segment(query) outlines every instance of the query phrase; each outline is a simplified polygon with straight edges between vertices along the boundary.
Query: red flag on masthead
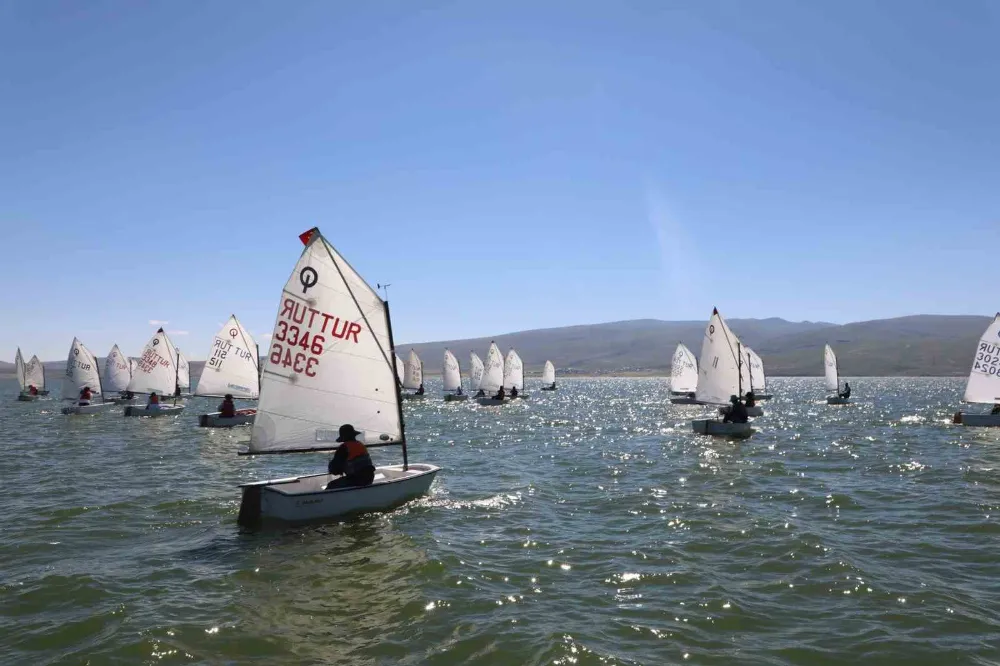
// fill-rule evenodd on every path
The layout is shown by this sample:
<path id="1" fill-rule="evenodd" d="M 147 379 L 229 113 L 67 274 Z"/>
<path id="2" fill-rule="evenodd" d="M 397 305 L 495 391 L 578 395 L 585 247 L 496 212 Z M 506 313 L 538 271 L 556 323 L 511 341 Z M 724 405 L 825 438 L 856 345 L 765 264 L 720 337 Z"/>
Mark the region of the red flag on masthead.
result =
<path id="1" fill-rule="evenodd" d="M 318 226 L 313 228 L 299 235 L 299 237 L 303 245 L 308 245 L 314 234 L 319 232 Z"/>

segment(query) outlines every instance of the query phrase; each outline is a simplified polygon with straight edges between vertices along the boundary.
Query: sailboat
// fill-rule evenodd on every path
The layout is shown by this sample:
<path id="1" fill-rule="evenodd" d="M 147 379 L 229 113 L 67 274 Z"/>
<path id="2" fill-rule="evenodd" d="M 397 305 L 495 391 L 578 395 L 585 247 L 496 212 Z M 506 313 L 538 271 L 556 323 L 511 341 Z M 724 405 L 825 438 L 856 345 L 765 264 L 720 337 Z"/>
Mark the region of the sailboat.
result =
<path id="1" fill-rule="evenodd" d="M 267 520 L 299 522 L 324 519 L 348 513 L 391 508 L 427 492 L 440 468 L 431 464 L 409 464 L 388 305 L 315 228 L 299 237 L 306 246 L 282 292 L 270 349 L 262 375 L 260 400 L 247 454 L 276 454 L 335 450 L 340 426 L 351 424 L 366 447 L 402 446 L 403 465 L 377 466 L 373 484 L 367 486 L 326 489 L 328 483 L 338 477 L 325 473 L 244 484 L 238 523 L 249 527 Z M 293 324 L 298 325 L 306 345 L 291 346 L 281 333 Z"/>
<path id="2" fill-rule="evenodd" d="M 45 388 L 46 384 L 44 364 L 39 359 L 37 355 L 33 355 L 25 367 L 25 380 L 27 386 L 35 386 L 40 396 L 47 396 L 50 391 Z"/>
<path id="3" fill-rule="evenodd" d="M 953 422 L 967 426 L 982 427 L 1000 427 L 1000 372 L 1000 313 L 997 313 L 994 319 L 981 337 L 976 350 L 962 402 L 995 405 L 990 414 L 964 414 L 961 410 L 954 415 Z"/>
<path id="4" fill-rule="evenodd" d="M 697 400 L 705 404 L 729 405 L 732 394 L 738 396 L 742 394 L 741 370 L 743 365 L 740 341 L 731 331 L 715 308 L 705 332 L 700 358 L 700 365 L 696 395 Z M 692 427 L 695 433 L 740 438 L 745 438 L 754 434 L 750 423 L 726 423 L 720 420 L 710 419 L 701 419 L 692 421 Z"/>
<path id="5" fill-rule="evenodd" d="M 551 361 L 547 360 L 545 363 L 541 379 L 542 383 L 541 391 L 556 391 L 555 366 Z"/>
<path id="6" fill-rule="evenodd" d="M 444 397 L 445 401 L 463 401 L 468 399 L 468 394 L 462 391 L 460 366 L 458 360 L 447 348 L 444 353 L 443 372 L 443 389 L 445 393 Z"/>
<path id="7" fill-rule="evenodd" d="M 190 388 L 191 384 L 190 375 L 190 369 L 189 362 L 179 349 L 177 351 L 177 362 L 178 366 L 177 381 L 175 391 L 179 390 L 178 397 L 191 397 Z"/>
<path id="8" fill-rule="evenodd" d="M 131 365 L 121 352 L 117 344 L 114 344 L 106 359 L 102 381 L 103 390 L 111 397 L 108 401 L 117 404 L 132 404 L 135 399 L 129 399 L 120 395 L 126 391 L 131 378 Z"/>
<path id="9" fill-rule="evenodd" d="M 470 387 L 470 391 L 477 392 L 480 390 L 484 373 L 484 366 L 483 362 L 480 358 L 474 351 L 470 351 L 470 369 L 469 373 Z"/>
<path id="10" fill-rule="evenodd" d="M 423 387 L 423 365 L 421 360 L 414 350 L 411 349 L 404 370 L 404 378 L 401 386 L 405 389 L 414 390 L 414 393 L 404 393 L 401 398 L 408 400 L 417 399 L 423 399 L 425 395 Z"/>
<path id="11" fill-rule="evenodd" d="M 672 358 L 671 373 L 671 403 L 684 405 L 701 404 L 696 398 L 696 392 L 698 380 L 698 368 L 697 361 L 692 352 L 682 343 L 678 343 Z"/>
<path id="12" fill-rule="evenodd" d="M 524 390 L 523 362 L 515 350 L 510 349 L 505 359 L 504 366 L 503 384 L 506 394 L 512 399 L 517 399 L 528 398 Z"/>
<path id="13" fill-rule="evenodd" d="M 749 369 L 751 388 L 757 401 L 772 399 L 772 394 L 767 393 L 766 378 L 762 359 L 755 351 L 748 347 L 744 347 L 748 360 L 747 364 Z"/>
<path id="14" fill-rule="evenodd" d="M 825 377 L 825 387 L 827 391 L 834 391 L 835 395 L 827 397 L 826 401 L 828 405 L 839 405 L 848 404 L 849 398 L 841 397 L 839 391 L 839 379 L 837 358 L 832 348 L 827 344 L 824 351 Z"/>
<path id="15" fill-rule="evenodd" d="M 30 393 L 30 386 L 32 385 L 27 382 L 26 365 L 19 347 L 16 352 L 15 363 L 15 371 L 20 388 L 18 400 L 26 402 L 39 400 L 39 395 Z"/>
<path id="16" fill-rule="evenodd" d="M 478 404 L 485 406 L 501 405 L 504 401 L 493 397 L 503 384 L 504 372 L 504 359 L 495 342 L 491 342 L 484 366 L 483 376 L 478 389 L 485 393 L 485 397 L 476 398 Z"/>
<path id="17" fill-rule="evenodd" d="M 158 407 L 150 410 L 149 406 L 127 405 L 123 414 L 127 417 L 138 417 L 147 416 L 154 417 L 180 414 L 185 409 L 183 405 L 167 404 L 163 400 L 174 394 L 178 381 L 178 360 L 179 354 L 161 327 L 144 348 L 142 356 L 138 360 L 133 375 L 126 390 L 136 394 L 150 394 L 155 392 L 161 401 Z"/>
<path id="18" fill-rule="evenodd" d="M 61 410 L 64 415 L 96 414 L 111 407 L 114 403 L 104 402 L 102 384 L 96 356 L 78 339 L 74 338 L 68 355 L 65 376 L 63 381 L 62 398 L 77 403 Z M 81 401 L 81 393 L 85 388 L 89 388 L 95 398 L 100 395 L 101 402 Z"/>
<path id="19" fill-rule="evenodd" d="M 401 358 L 395 353 L 395 364 L 396 372 L 399 384 L 402 385 L 404 380 L 405 372 L 405 365 Z"/>
<path id="20" fill-rule="evenodd" d="M 227 322 L 214 337 L 209 356 L 198 382 L 194 396 L 220 398 L 230 395 L 235 399 L 258 400 L 260 391 L 259 351 L 256 343 L 235 316 L 231 315 Z M 240 409 L 231 417 L 223 417 L 219 411 L 200 415 L 199 427 L 229 427 L 252 424 L 256 409 Z"/>

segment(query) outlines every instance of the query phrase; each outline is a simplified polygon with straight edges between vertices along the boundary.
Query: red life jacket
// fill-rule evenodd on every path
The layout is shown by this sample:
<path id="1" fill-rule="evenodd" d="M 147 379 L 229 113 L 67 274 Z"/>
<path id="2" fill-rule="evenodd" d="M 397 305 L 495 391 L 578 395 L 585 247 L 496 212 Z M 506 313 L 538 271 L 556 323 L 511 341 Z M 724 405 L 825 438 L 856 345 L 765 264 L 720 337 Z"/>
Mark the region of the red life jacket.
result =
<path id="1" fill-rule="evenodd" d="M 350 476 L 359 474 L 369 469 L 375 469 L 366 447 L 361 442 L 353 441 L 344 442 L 343 446 L 347 447 L 347 460 L 344 471 L 345 475 Z"/>

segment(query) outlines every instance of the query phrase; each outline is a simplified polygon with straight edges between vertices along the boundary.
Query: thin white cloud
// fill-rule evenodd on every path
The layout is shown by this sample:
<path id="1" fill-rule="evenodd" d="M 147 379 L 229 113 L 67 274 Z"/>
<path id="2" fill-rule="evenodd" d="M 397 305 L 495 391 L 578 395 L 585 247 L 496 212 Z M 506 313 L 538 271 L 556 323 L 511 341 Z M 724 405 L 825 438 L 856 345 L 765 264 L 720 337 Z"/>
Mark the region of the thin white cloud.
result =
<path id="1" fill-rule="evenodd" d="M 149 319 L 149 325 L 154 326 L 161 326 L 161 327 L 166 325 L 170 322 L 166 321 L 158 320 L 151 319 L 150 321 Z"/>
<path id="2" fill-rule="evenodd" d="M 268 340 L 272 338 L 272 333 L 266 333 L 259 336 L 259 338 L 263 340 Z"/>
<path id="3" fill-rule="evenodd" d="M 170 335 L 180 336 L 184 336 L 189 335 L 189 331 L 179 330 L 172 330 L 166 332 Z"/>

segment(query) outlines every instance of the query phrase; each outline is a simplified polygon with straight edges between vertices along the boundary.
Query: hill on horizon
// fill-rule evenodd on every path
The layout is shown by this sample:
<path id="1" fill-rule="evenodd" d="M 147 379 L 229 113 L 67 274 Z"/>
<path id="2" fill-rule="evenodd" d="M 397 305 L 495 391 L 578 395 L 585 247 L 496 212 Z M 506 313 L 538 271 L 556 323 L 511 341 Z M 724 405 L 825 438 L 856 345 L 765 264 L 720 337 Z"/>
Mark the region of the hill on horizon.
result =
<path id="1" fill-rule="evenodd" d="M 977 341 L 990 322 L 991 317 L 964 315 L 916 315 L 904 317 L 858 322 L 840 325 L 823 322 L 791 322 L 779 318 L 726 320 L 733 331 L 762 357 L 768 376 L 819 376 L 822 371 L 822 349 L 828 343 L 836 350 L 842 376 L 966 376 Z M 643 319 L 512 332 L 488 337 L 396 345 L 401 358 L 412 348 L 422 357 L 427 375 L 438 375 L 444 351 L 448 347 L 458 357 L 464 372 L 468 367 L 470 349 L 484 357 L 492 340 L 505 352 L 513 346 L 523 359 L 527 374 L 539 374 L 546 359 L 553 361 L 559 374 L 669 374 L 672 354 L 678 341 L 685 344 L 699 356 L 706 321 L 669 321 Z M 61 377 L 65 369 L 65 361 L 44 362 L 49 377 Z M 13 363 L 0 362 L 0 376 L 13 377 Z M 199 377 L 205 362 L 191 361 L 192 379 Z"/>

